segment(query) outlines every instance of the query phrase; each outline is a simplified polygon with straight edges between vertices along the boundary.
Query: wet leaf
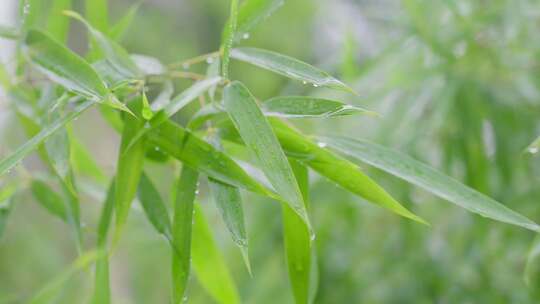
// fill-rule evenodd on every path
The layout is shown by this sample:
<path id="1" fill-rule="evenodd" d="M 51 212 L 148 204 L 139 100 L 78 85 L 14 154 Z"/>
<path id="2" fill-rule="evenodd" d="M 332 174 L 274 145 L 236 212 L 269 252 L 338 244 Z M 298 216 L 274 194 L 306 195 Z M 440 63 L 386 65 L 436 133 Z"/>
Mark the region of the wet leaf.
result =
<path id="1" fill-rule="evenodd" d="M 266 116 L 275 116 L 287 118 L 327 118 L 350 115 L 357 114 L 377 115 L 376 113 L 362 108 L 342 103 L 342 102 L 326 99 L 298 96 L 285 96 L 283 97 L 274 97 L 262 103 L 262 107 Z"/>
<path id="2" fill-rule="evenodd" d="M 303 200 L 298 185 L 288 161 L 277 139 L 268 122 L 259 108 L 254 98 L 244 85 L 235 81 L 230 84 L 225 88 L 224 95 L 224 105 L 235 126 L 246 145 L 255 155 L 262 170 L 278 194 L 282 197 L 283 201 L 291 207 L 303 220 L 310 230 L 309 221 Z"/>
<path id="3" fill-rule="evenodd" d="M 172 227 L 173 242 L 174 246 L 172 253 L 172 268 L 173 290 L 173 304 L 182 303 L 184 296 L 190 272 L 192 237 L 193 205 L 198 185 L 198 172 L 193 170 L 188 167 L 183 167 L 180 177 L 178 181 L 174 206 L 174 213 Z"/>
<path id="4" fill-rule="evenodd" d="M 330 145 L 335 149 L 351 157 L 357 161 L 364 162 L 398 177 L 474 213 L 499 221 L 523 227 L 535 231 L 540 231 L 540 226 L 522 215 L 513 211 L 495 200 L 469 187 L 450 177 L 443 174 L 431 167 L 397 151 L 363 140 L 340 137 L 322 137 L 322 141 Z"/>
<path id="5" fill-rule="evenodd" d="M 236 48 L 231 51 L 231 57 L 238 60 L 246 62 L 296 80 L 318 87 L 326 87 L 350 92 L 354 94 L 354 91 L 342 82 L 331 76 L 327 73 L 316 68 L 308 64 L 291 57 L 274 52 L 266 50 L 254 48 Z"/>

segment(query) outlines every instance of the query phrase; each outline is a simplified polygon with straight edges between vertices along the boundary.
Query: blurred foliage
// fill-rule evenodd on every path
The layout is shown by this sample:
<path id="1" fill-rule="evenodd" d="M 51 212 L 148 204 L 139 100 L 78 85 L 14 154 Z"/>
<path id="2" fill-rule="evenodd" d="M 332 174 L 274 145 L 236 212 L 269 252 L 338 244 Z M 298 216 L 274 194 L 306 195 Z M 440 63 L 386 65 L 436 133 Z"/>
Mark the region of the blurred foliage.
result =
<path id="1" fill-rule="evenodd" d="M 233 78 L 242 79 L 260 99 L 286 93 L 333 97 L 378 111 L 382 118 L 348 117 L 323 121 L 297 120 L 297 125 L 308 134 L 345 134 L 353 137 L 368 138 L 411 154 L 534 220 L 540 220 L 540 161 L 522 152 L 540 133 L 540 2 L 532 0 L 499 0 L 483 1 L 461 0 L 355 0 L 323 1 L 300 0 L 289 1 L 268 20 L 256 28 L 242 44 L 275 50 L 324 67 L 347 80 L 361 96 L 355 97 L 295 83 L 235 61 L 231 63 Z M 538 303 L 540 296 L 539 266 L 528 286 L 522 278 L 527 254 L 534 237 L 530 232 L 473 215 L 375 169 L 368 171 L 409 208 L 432 223 L 431 229 L 400 218 L 362 201 L 313 174 L 311 199 L 312 221 L 317 232 L 316 250 L 318 255 L 319 287 L 314 303 Z M 33 204 L 31 195 L 24 192 L 10 209 L 11 215 L 0 243 L 0 303 L 16 303 L 32 294 L 68 265 L 76 256 L 64 224 Z M 154 54 L 164 62 L 173 62 L 218 49 L 221 31 L 227 17 L 228 0 L 147 0 L 142 3 L 122 43 L 131 53 Z M 246 271 L 241 257 L 208 197 L 200 198 L 213 228 L 245 303 L 292 303 L 283 252 L 279 206 L 251 193 L 244 194 L 253 278 Z M 111 260 L 111 280 L 115 303 L 166 303 L 168 299 L 170 263 L 168 245 L 152 229 L 138 206 L 134 206 L 121 246 Z M 118 138 L 93 113 L 76 121 L 75 133 L 88 144 L 99 163 L 111 174 L 115 160 L 105 158 L 117 149 Z M 97 223 L 102 193 L 89 183 L 81 205 L 82 223 Z M 91 283 L 80 275 L 70 282 L 58 303 L 80 303 L 92 290 Z M 157 185 L 166 198 L 175 173 L 150 163 L 148 173 L 163 180 Z M 188 303 L 211 303 L 209 296 L 193 278 L 188 289 Z M 68 39 L 75 50 L 84 50 L 86 44 L 82 27 L 74 23 Z M 110 1 L 111 20 L 118 20 L 134 1 Z M 24 137 L 11 131 L 16 121 L 10 120 L 3 125 L 2 138 L 12 146 Z M 96 227 L 85 226 L 86 235 L 95 236 Z M 39 163 L 35 157 L 27 166 L 39 169 Z M 73 6 L 77 9 L 85 6 L 77 0 Z M 97 132 L 102 140 L 93 141 Z"/>

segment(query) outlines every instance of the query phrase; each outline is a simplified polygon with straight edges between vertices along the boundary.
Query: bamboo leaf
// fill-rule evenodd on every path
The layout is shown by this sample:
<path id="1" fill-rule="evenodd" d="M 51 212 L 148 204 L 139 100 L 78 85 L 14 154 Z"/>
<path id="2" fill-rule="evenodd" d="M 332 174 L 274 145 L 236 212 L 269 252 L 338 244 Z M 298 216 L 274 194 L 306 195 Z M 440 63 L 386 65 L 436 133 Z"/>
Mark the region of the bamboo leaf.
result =
<path id="1" fill-rule="evenodd" d="M 242 204 L 242 199 L 238 188 L 221 182 L 210 177 L 208 178 L 210 191 L 224 221 L 230 233 L 233 240 L 240 250 L 249 273 L 251 274 L 251 268 L 249 260 L 248 247 L 248 239 L 245 226 L 244 215 Z M 215 137 L 211 138 L 211 142 L 216 149 L 222 150 L 219 138 Z"/>
<path id="2" fill-rule="evenodd" d="M 379 185 L 368 176 L 361 171 L 359 167 L 347 160 L 324 148 L 324 143 L 314 143 L 305 136 L 276 118 L 270 120 L 276 134 L 289 157 L 292 157 L 351 192 L 371 202 L 412 220 L 422 223 L 427 224 L 425 221 L 408 210 L 398 202 Z"/>
<path id="3" fill-rule="evenodd" d="M 108 255 L 105 254 L 98 259 L 95 266 L 94 289 L 91 301 L 92 304 L 109 304 L 111 301 L 110 280 L 109 275 L 109 266 Z M 108 233 L 114 209 L 115 189 L 114 178 L 109 186 L 106 196 L 105 202 L 103 204 L 98 225 L 97 238 L 97 244 L 98 248 L 106 252 L 107 250 L 107 241 Z"/>
<path id="4" fill-rule="evenodd" d="M 70 154 L 72 167 L 74 172 L 79 174 L 84 175 L 91 177 L 97 182 L 105 186 L 107 178 L 95 160 L 85 146 L 78 140 L 76 136 L 70 135 L 71 152 Z"/>
<path id="5" fill-rule="evenodd" d="M 28 58 L 36 67 L 53 81 L 63 86 L 68 90 L 72 91 L 95 101 L 108 99 L 109 92 L 105 84 L 91 66 L 87 63 L 79 56 L 67 48 L 55 41 L 46 34 L 37 30 L 30 30 L 27 35 L 25 41 L 25 52 Z"/>
<path id="6" fill-rule="evenodd" d="M 220 253 L 213 237 L 208 223 L 198 203 L 195 207 L 193 229 L 192 251 L 193 259 L 193 267 L 199 282 L 218 303 L 227 304 L 231 304 L 240 303 L 240 300 L 237 289 L 224 260 Z"/>
<path id="7" fill-rule="evenodd" d="M 225 154 L 212 147 L 212 146 L 189 131 L 176 124 L 166 120 L 161 126 L 148 134 L 148 138 L 151 144 L 155 145 L 165 152 L 189 166 L 211 177 L 227 184 L 243 188 L 253 192 L 268 196 L 276 196 L 250 176 L 237 164 L 229 157 Z"/>
<path id="8" fill-rule="evenodd" d="M 324 137 L 320 140 L 330 145 L 335 149 L 353 158 L 354 160 L 367 163 L 424 189 L 432 193 L 461 207 L 479 215 L 503 222 L 523 227 L 535 231 L 540 231 L 540 226 L 522 215 L 513 211 L 507 207 L 487 196 L 462 184 L 458 181 L 439 172 L 433 168 L 406 155 L 379 145 L 363 140 L 352 139 L 343 137 Z"/>
<path id="9" fill-rule="evenodd" d="M 310 230 L 311 229 L 305 206 L 298 185 L 291 168 L 279 143 L 268 122 L 259 108 L 254 98 L 244 85 L 235 81 L 228 85 L 224 91 L 224 105 L 236 128 L 239 132 L 242 139 L 257 158 L 262 170 L 278 194 L 282 197 L 283 201 L 291 207 L 302 219 Z"/>
<path id="10" fill-rule="evenodd" d="M 238 13 L 238 0 L 231 0 L 230 9 L 230 14 L 229 19 L 225 26 L 223 33 L 222 41 L 221 46 L 221 76 L 226 79 L 228 79 L 228 70 L 230 58 L 230 52 L 236 32 Z"/>
<path id="11" fill-rule="evenodd" d="M 296 304 L 297 303 L 309 303 L 311 271 L 312 263 L 311 259 L 312 253 L 310 233 L 303 223 L 301 218 L 295 213 L 287 207 L 283 207 L 282 210 L 284 247 L 286 253 L 289 276 Z M 307 206 L 308 198 L 308 175 L 307 168 L 294 160 L 291 160 L 291 166 L 303 195 L 304 201 Z"/>
<path id="12" fill-rule="evenodd" d="M 95 28 L 80 15 L 78 13 L 71 11 L 64 11 L 64 14 L 79 21 L 84 24 L 94 40 L 96 45 L 103 54 L 107 61 L 121 74 L 128 78 L 136 78 L 140 73 L 137 67 L 130 57 L 127 51 L 114 41 L 110 39 L 102 32 Z"/>
<path id="13" fill-rule="evenodd" d="M 63 221 L 68 222 L 68 217 L 65 205 L 61 196 L 53 190 L 45 183 L 39 180 L 34 180 L 31 184 L 32 193 L 38 202 L 48 211 L 52 214 L 58 217 Z"/>
<path id="14" fill-rule="evenodd" d="M 65 18 L 61 15 L 63 10 L 67 10 L 71 8 L 71 0 L 54 0 L 51 6 L 50 12 L 48 18 L 47 30 L 54 38 L 61 42 L 65 42 L 67 39 L 67 35 L 69 31 L 69 20 Z"/>
<path id="15" fill-rule="evenodd" d="M 67 123 L 68 123 L 77 117 L 95 103 L 90 100 L 84 102 L 79 105 L 71 112 L 65 115 L 43 129 L 28 141 L 17 149 L 16 151 L 7 157 L 0 161 L 0 176 L 4 174 L 19 163 L 21 160 L 34 150 L 38 148 L 40 144 L 50 136 L 63 127 Z"/>
<path id="16" fill-rule="evenodd" d="M 140 180 L 138 190 L 138 197 L 147 217 L 156 230 L 170 241 L 172 240 L 171 225 L 168 211 L 159 193 L 148 176 L 143 173 Z"/>
<path id="17" fill-rule="evenodd" d="M 377 115 L 376 113 L 362 108 L 342 103 L 342 102 L 326 99 L 298 96 L 287 96 L 283 97 L 275 97 L 263 102 L 262 107 L 266 116 L 276 116 L 286 118 L 327 118 L 357 114 Z"/>
<path id="18" fill-rule="evenodd" d="M 280 7 L 284 4 L 285 0 L 247 0 L 242 3 L 239 9 L 238 16 L 237 28 L 235 36 L 235 40 L 238 41 L 241 39 L 246 39 L 249 37 L 249 33 L 256 25 L 260 23 L 266 19 L 271 15 Z"/>
<path id="19" fill-rule="evenodd" d="M 131 204 L 136 195 L 137 189 L 142 171 L 145 148 L 145 144 L 144 139 L 137 142 L 130 147 L 128 145 L 133 137 L 144 127 L 144 120 L 126 114 L 123 129 L 120 149 L 117 164 L 117 168 L 115 184 L 115 199 L 116 221 L 114 244 L 118 241 L 124 225 L 127 219 Z M 136 113 L 141 113 L 142 103 L 142 98 L 140 97 L 130 104 L 130 108 Z"/>
<path id="20" fill-rule="evenodd" d="M 193 170 L 188 167 L 183 167 L 177 186 L 176 192 L 176 196 L 174 204 L 174 213 L 172 231 L 174 247 L 172 251 L 172 269 L 173 291 L 173 303 L 175 304 L 183 302 L 185 292 L 189 276 L 190 271 L 192 240 L 192 229 L 193 205 L 198 185 L 198 172 Z"/>
<path id="21" fill-rule="evenodd" d="M 327 73 L 316 68 L 308 64 L 291 57 L 274 52 L 266 50 L 254 48 L 236 48 L 231 51 L 231 57 L 238 60 L 246 62 L 296 80 L 311 84 L 317 87 L 326 87 L 350 92 L 354 94 L 354 91 L 342 82 L 331 76 Z"/>

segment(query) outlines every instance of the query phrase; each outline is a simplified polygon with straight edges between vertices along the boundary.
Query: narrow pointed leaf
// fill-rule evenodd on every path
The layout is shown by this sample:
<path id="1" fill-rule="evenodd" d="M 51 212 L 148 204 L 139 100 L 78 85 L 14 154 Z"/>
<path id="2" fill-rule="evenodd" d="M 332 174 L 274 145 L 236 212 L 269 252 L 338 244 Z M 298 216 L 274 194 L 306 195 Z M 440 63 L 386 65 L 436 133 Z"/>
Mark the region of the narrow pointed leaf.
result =
<path id="1" fill-rule="evenodd" d="M 398 202 L 379 185 L 368 176 L 362 172 L 358 166 L 329 150 L 324 148 L 324 143 L 314 143 L 305 136 L 276 118 L 270 120 L 276 134 L 289 157 L 295 158 L 312 169 L 353 193 L 362 197 L 371 202 L 387 209 L 407 218 L 426 224 L 425 221 L 408 210 Z"/>
<path id="2" fill-rule="evenodd" d="M 361 114 L 376 115 L 376 113 L 362 108 L 342 103 L 342 102 L 326 99 L 298 96 L 286 96 L 284 97 L 275 97 L 263 102 L 262 107 L 266 116 L 275 116 L 287 118 L 327 118 L 357 114 Z"/>
<path id="3" fill-rule="evenodd" d="M 310 233 L 303 224 L 301 218 L 295 213 L 287 207 L 283 206 L 282 211 L 283 224 L 284 244 L 286 254 L 289 277 L 293 292 L 296 304 L 301 304 L 309 303 L 311 270 L 312 264 L 311 258 L 312 253 Z M 308 175 L 307 168 L 299 163 L 293 160 L 291 166 L 298 182 L 306 205 L 308 201 Z"/>
<path id="4" fill-rule="evenodd" d="M 76 136 L 71 135 L 71 141 L 70 139 L 71 149 L 71 155 L 70 153 L 72 167 L 75 173 L 87 176 L 92 178 L 100 184 L 105 185 L 107 180 L 106 176 L 91 154 L 85 146 L 78 140 Z"/>
<path id="5" fill-rule="evenodd" d="M 46 34 L 37 30 L 30 30 L 27 35 L 25 41 L 25 52 L 28 58 L 36 67 L 53 81 L 65 87 L 66 89 L 82 95 L 86 97 L 97 101 L 105 99 L 109 93 L 105 84 L 89 64 L 79 56 L 67 48 L 61 45 Z"/>
<path id="6" fill-rule="evenodd" d="M 228 78 L 228 73 L 230 57 L 230 52 L 236 32 L 238 13 L 238 0 L 230 0 L 230 14 L 228 22 L 225 24 L 225 28 L 223 32 L 221 47 L 221 76 L 226 79 Z"/>
<path id="7" fill-rule="evenodd" d="M 354 91 L 346 85 L 329 74 L 314 67 L 308 64 L 291 57 L 274 52 L 266 50 L 254 48 L 236 48 L 231 51 L 231 57 L 238 60 L 246 62 L 296 80 L 311 84 L 315 86 L 326 87 L 350 92 L 354 93 Z"/>
<path id="8" fill-rule="evenodd" d="M 236 128 L 239 132 L 243 140 L 257 158 L 258 162 L 266 176 L 276 191 L 283 199 L 303 220 L 310 230 L 309 221 L 304 203 L 298 185 L 288 161 L 279 143 L 268 122 L 259 108 L 254 98 L 244 85 L 238 82 L 233 82 L 225 88 L 224 95 L 224 105 Z"/>
<path id="9" fill-rule="evenodd" d="M 198 178 L 198 172 L 193 170 L 188 167 L 183 167 L 177 186 L 174 207 L 174 213 L 172 227 L 173 242 L 172 257 L 172 271 L 173 293 L 173 304 L 182 303 L 190 272 L 192 240 L 192 230 L 193 208 L 194 200 L 196 195 Z"/>
<path id="10" fill-rule="evenodd" d="M 42 181 L 38 180 L 34 180 L 31 184 L 32 193 L 36 199 L 47 211 L 56 216 L 67 223 L 68 217 L 65 205 L 61 196 L 56 192 L 50 188 L 47 184 Z"/>
<path id="11" fill-rule="evenodd" d="M 136 195 L 143 164 L 145 148 L 145 144 L 144 139 L 137 142 L 129 148 L 128 145 L 133 137 L 144 127 L 144 120 L 130 115 L 125 115 L 125 122 L 122 134 L 121 144 L 118 158 L 115 185 L 115 199 L 116 223 L 114 241 L 115 245 L 118 240 L 128 216 L 131 204 Z M 142 101 L 140 97 L 130 105 L 132 110 L 136 113 L 141 113 Z"/>
<path id="12" fill-rule="evenodd" d="M 267 189 L 249 175 L 237 164 L 232 159 L 222 152 L 214 148 L 208 143 L 187 130 L 176 124 L 169 121 L 166 121 L 158 128 L 148 134 L 149 141 L 173 157 L 179 160 L 188 166 L 206 174 L 211 177 L 225 183 L 246 189 L 253 192 L 268 196 L 273 196 L 272 192 Z"/>
<path id="13" fill-rule="evenodd" d="M 209 177 L 209 186 L 212 196 L 229 231 L 233 240 L 240 249 L 245 263 L 248 270 L 251 274 L 251 268 L 249 260 L 248 247 L 248 239 L 245 226 L 244 214 L 242 204 L 242 200 L 239 189 Z M 211 142 L 216 149 L 222 150 L 219 138 L 211 138 Z"/>
<path id="14" fill-rule="evenodd" d="M 192 251 L 193 259 L 193 267 L 198 280 L 201 284 L 208 292 L 212 296 L 216 302 L 224 304 L 230 304 L 241 303 L 236 286 L 232 278 L 225 262 L 213 237 L 209 224 L 206 220 L 199 204 L 196 204 L 195 207 L 193 229 Z"/>
<path id="15" fill-rule="evenodd" d="M 165 236 L 168 240 L 172 240 L 171 229 L 171 225 L 168 212 L 166 206 L 159 193 L 150 179 L 147 175 L 143 173 L 140 180 L 138 190 L 138 198 L 144 210 L 147 217 L 156 230 L 161 234 Z"/>
<path id="16" fill-rule="evenodd" d="M 95 28 L 80 15 L 78 13 L 71 11 L 64 11 L 64 14 L 77 20 L 84 24 L 91 35 L 95 43 L 106 59 L 118 72 L 127 77 L 134 78 L 140 73 L 137 67 L 130 57 L 127 51 L 117 43 L 109 38 L 102 32 Z"/>
<path id="17" fill-rule="evenodd" d="M 363 140 L 353 139 L 342 137 L 324 137 L 320 140 L 330 145 L 335 149 L 349 156 L 358 161 L 369 164 L 398 177 L 408 182 L 418 186 L 434 194 L 459 206 L 479 215 L 503 222 L 523 227 L 535 231 L 540 231 L 540 226 L 522 215 L 513 211 L 507 207 L 487 196 L 462 184 L 458 181 L 439 172 L 433 168 L 406 155 L 379 145 Z"/>
<path id="18" fill-rule="evenodd" d="M 84 102 L 79 105 L 71 112 L 65 115 L 43 129 L 9 156 L 0 161 L 0 176 L 4 174 L 19 163 L 26 156 L 33 151 L 38 148 L 40 144 L 50 136 L 63 127 L 67 123 L 73 120 L 95 103 L 90 100 Z"/>

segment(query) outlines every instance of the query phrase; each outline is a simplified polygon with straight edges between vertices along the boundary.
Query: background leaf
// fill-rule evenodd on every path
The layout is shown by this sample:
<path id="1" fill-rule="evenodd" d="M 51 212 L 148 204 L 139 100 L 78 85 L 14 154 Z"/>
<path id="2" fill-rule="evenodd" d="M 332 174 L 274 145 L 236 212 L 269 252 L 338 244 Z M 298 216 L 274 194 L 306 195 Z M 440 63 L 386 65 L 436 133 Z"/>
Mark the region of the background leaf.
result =
<path id="1" fill-rule="evenodd" d="M 376 113 L 362 108 L 350 105 L 337 101 L 327 99 L 298 96 L 284 96 L 282 97 L 275 97 L 265 101 L 262 103 L 262 107 L 267 116 L 276 116 L 286 118 L 327 118 L 357 114 L 377 115 Z"/>

